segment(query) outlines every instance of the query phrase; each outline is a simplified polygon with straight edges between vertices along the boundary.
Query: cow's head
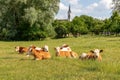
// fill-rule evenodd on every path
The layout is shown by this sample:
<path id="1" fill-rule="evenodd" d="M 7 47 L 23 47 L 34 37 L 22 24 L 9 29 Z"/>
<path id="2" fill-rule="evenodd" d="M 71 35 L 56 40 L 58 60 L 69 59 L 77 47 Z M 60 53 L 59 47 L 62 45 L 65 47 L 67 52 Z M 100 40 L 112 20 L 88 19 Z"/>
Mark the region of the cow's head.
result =
<path id="1" fill-rule="evenodd" d="M 46 44 L 43 48 L 44 51 L 47 52 L 49 51 L 49 49 L 47 45 Z"/>
<path id="2" fill-rule="evenodd" d="M 92 52 L 97 56 L 99 56 L 100 53 L 104 51 L 102 50 L 96 49 Z"/>
<path id="3" fill-rule="evenodd" d="M 55 47 L 56 52 L 59 52 L 60 51 L 60 47 Z"/>
<path id="4" fill-rule="evenodd" d="M 15 49 L 15 51 L 19 52 L 20 47 L 18 46 L 16 46 Z"/>

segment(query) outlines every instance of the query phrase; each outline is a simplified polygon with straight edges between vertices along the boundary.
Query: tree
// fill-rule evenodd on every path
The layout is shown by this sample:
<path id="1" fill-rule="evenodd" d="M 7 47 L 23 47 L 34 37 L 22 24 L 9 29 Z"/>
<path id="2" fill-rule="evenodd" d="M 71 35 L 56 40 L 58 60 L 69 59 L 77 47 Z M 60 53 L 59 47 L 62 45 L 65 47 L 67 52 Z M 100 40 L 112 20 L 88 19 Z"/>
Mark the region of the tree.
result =
<path id="1" fill-rule="evenodd" d="M 94 20 L 93 25 L 90 29 L 90 31 L 97 35 L 98 35 L 102 32 L 104 31 L 104 24 L 103 20 L 95 19 Z"/>
<path id="2" fill-rule="evenodd" d="M 120 14 L 120 0 L 112 0 L 114 5 L 113 9 L 113 13 L 115 11 L 118 11 Z"/>
<path id="3" fill-rule="evenodd" d="M 110 30 L 111 32 L 115 32 L 117 37 L 118 32 L 119 34 L 120 32 L 120 16 L 118 12 L 116 11 L 114 12 L 113 13 L 110 19 L 111 19 Z"/>
<path id="4" fill-rule="evenodd" d="M 56 34 L 57 32 L 57 36 L 58 38 L 62 38 L 66 37 L 67 33 L 68 34 L 67 28 L 63 25 L 58 26 L 60 27 L 55 28 Z"/>
<path id="5" fill-rule="evenodd" d="M 72 33 L 74 37 L 78 37 L 79 30 L 79 26 L 77 25 L 75 25 L 71 27 L 71 33 Z"/>
<path id="6" fill-rule="evenodd" d="M 0 0 L 0 25 L 1 29 L 0 27 L 0 32 L 2 32 L 4 28 L 6 29 L 8 33 L 7 32 L 7 36 L 8 36 L 10 40 L 20 40 L 20 39 L 22 40 L 27 39 L 25 40 L 30 40 L 31 35 L 34 36 L 40 35 L 37 37 L 36 37 L 37 39 L 42 37 L 39 36 L 42 34 L 38 33 L 40 34 L 37 33 L 42 31 L 44 32 L 44 36 L 49 36 L 52 34 L 48 34 L 47 35 L 48 31 L 52 31 L 53 30 L 51 26 L 52 26 L 51 23 L 53 22 L 55 14 L 57 13 L 59 9 L 59 5 L 58 5 L 60 1 L 61 0 Z M 33 28 L 34 34 L 29 35 L 30 32 L 31 34 L 31 31 Z"/>
<path id="7" fill-rule="evenodd" d="M 110 26 L 111 22 L 110 18 L 108 19 L 103 20 L 103 24 L 104 22 L 103 27 L 103 34 L 106 35 L 110 35 Z"/>
<path id="8" fill-rule="evenodd" d="M 89 24 L 85 21 L 87 21 L 86 18 L 88 16 L 83 15 L 79 17 L 77 16 L 75 17 L 72 22 L 71 33 L 76 37 L 81 34 L 87 34 L 89 32 L 88 29 L 88 25 L 86 24 Z"/>
<path id="9" fill-rule="evenodd" d="M 94 23 L 94 18 L 90 16 L 85 15 L 81 15 L 80 17 L 81 18 L 79 19 L 85 23 L 87 28 L 89 29 L 94 26 L 94 25 L 93 21 Z"/>
<path id="10" fill-rule="evenodd" d="M 64 21 L 55 20 L 53 24 L 53 25 L 55 29 L 55 31 L 57 35 L 56 36 L 57 38 L 61 38 L 68 37 L 70 32 L 71 25 L 69 21 L 66 21 L 62 20 Z"/>

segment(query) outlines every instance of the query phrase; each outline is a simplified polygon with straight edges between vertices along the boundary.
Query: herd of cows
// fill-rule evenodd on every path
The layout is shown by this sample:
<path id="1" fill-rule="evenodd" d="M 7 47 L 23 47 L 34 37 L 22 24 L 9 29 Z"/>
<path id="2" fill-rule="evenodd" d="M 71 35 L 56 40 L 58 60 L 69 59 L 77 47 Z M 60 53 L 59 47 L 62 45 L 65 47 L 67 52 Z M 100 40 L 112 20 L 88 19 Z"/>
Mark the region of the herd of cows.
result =
<path id="1" fill-rule="evenodd" d="M 83 53 L 79 56 L 76 52 L 72 51 L 72 50 L 69 45 L 65 44 L 61 45 L 63 46 L 57 47 L 55 48 L 56 54 L 56 56 L 60 57 L 73 58 L 78 58 L 82 60 L 92 60 L 90 59 L 95 60 L 101 61 L 102 59 L 102 57 L 100 53 L 104 51 L 103 50 L 95 49 L 96 50 L 91 50 L 87 53 Z M 21 54 L 26 53 L 29 58 L 30 55 L 34 56 L 34 60 L 38 60 L 49 59 L 51 58 L 51 55 L 49 51 L 49 47 L 46 45 L 41 48 L 37 47 L 33 45 L 29 46 L 27 49 L 27 47 L 17 46 L 15 48 L 16 51 Z"/>

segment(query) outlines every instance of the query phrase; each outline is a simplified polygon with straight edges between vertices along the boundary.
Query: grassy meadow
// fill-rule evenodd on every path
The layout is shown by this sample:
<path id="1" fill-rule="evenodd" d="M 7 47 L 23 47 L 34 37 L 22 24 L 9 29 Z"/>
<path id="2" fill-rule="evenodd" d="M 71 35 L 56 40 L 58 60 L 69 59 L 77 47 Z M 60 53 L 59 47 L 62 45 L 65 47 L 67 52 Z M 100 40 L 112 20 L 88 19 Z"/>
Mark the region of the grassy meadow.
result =
<path id="1" fill-rule="evenodd" d="M 120 78 L 120 37 L 105 37 L 87 36 L 80 36 L 82 37 L 75 38 L 55 39 L 47 39 L 43 41 L 14 41 L 12 42 L 0 41 L 0 80 L 119 80 Z M 68 44 L 71 48 L 72 50 L 76 52 L 80 55 L 83 52 L 87 52 L 96 48 L 104 50 L 102 54 L 102 56 L 103 60 L 101 62 L 97 61 L 88 60 L 84 61 L 82 61 L 79 59 L 62 58 L 58 57 L 55 56 L 55 52 L 54 47 L 60 46 L 65 43 Z M 15 52 L 15 48 L 14 47 L 20 45 L 18 46 L 23 46 L 27 47 L 31 45 L 33 45 L 32 44 L 36 46 L 41 47 L 45 45 L 46 43 L 49 47 L 49 50 L 52 56 L 52 58 L 47 60 L 37 61 L 33 60 L 33 56 L 30 56 L 28 59 L 25 54 L 22 55 Z"/>

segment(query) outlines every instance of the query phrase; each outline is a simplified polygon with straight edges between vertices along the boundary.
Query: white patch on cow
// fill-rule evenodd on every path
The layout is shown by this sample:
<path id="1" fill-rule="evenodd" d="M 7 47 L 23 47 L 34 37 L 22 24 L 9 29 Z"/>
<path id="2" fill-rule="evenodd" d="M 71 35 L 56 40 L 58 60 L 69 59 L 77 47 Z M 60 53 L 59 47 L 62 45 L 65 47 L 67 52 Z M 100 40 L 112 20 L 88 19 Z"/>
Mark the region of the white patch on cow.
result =
<path id="1" fill-rule="evenodd" d="M 63 48 L 61 49 L 59 50 L 61 51 L 69 51 L 68 48 Z"/>
<path id="2" fill-rule="evenodd" d="M 60 49 L 60 51 L 72 51 L 70 47 L 62 47 L 64 48 Z"/>
<path id="3" fill-rule="evenodd" d="M 82 53 L 81 56 L 81 58 L 85 58 L 87 55 L 87 53 Z"/>
<path id="4" fill-rule="evenodd" d="M 70 47 L 68 47 L 66 48 L 70 51 L 72 51 Z"/>
<path id="5" fill-rule="evenodd" d="M 42 48 L 36 47 L 35 50 L 42 50 Z"/>

